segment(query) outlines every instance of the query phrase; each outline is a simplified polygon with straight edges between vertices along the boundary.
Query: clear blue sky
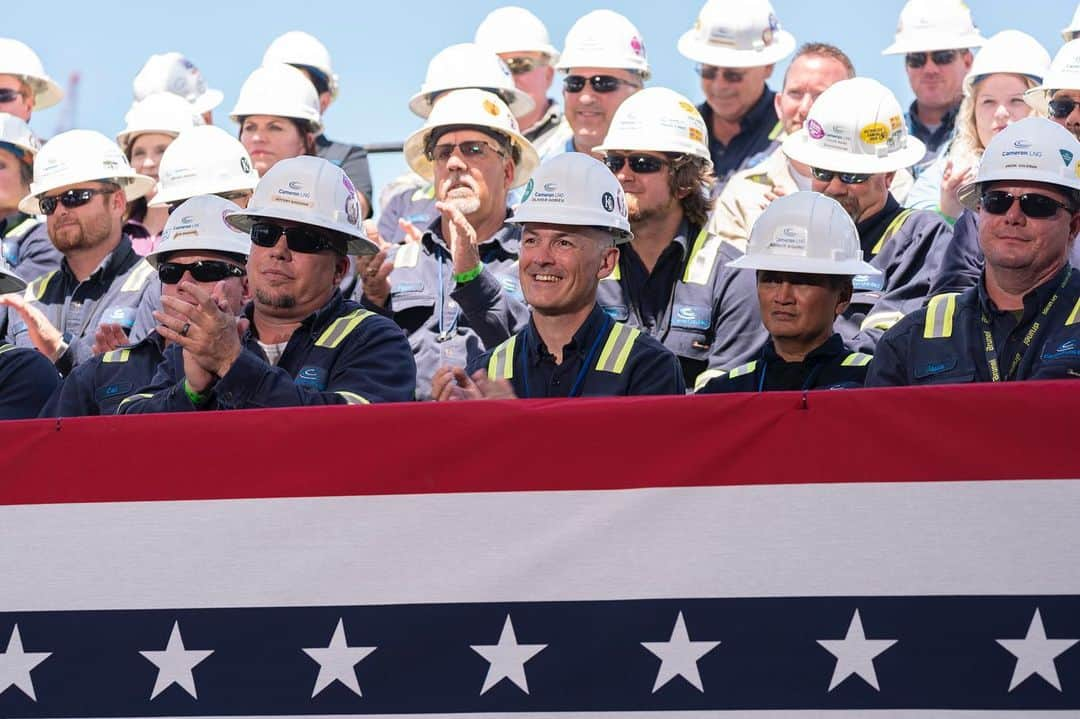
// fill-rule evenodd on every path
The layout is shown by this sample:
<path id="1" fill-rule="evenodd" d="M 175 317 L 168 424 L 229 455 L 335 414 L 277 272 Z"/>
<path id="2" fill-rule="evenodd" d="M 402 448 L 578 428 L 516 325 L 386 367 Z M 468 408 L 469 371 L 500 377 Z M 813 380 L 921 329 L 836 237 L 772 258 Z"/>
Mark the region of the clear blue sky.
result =
<path id="1" fill-rule="evenodd" d="M 237 129 L 227 116 L 245 76 L 259 64 L 267 43 L 286 30 L 301 29 L 318 36 L 329 48 L 343 89 L 326 118 L 328 136 L 357 143 L 401 140 L 422 123 L 406 109 L 408 98 L 420 88 L 429 58 L 446 45 L 472 40 L 475 27 L 491 9 L 510 3 L 528 7 L 545 22 L 557 47 L 576 18 L 593 8 L 608 7 L 627 15 L 642 32 L 653 71 L 651 84 L 672 87 L 699 103 L 701 95 L 691 62 L 674 49 L 678 37 L 691 26 L 701 3 L 632 0 L 594 4 L 558 0 L 511 2 L 472 0 L 456 3 L 415 0 L 411 2 L 265 1 L 259 3 L 198 0 L 171 2 L 52 3 L 48 5 L 12 0 L 3 11 L 4 23 L 0 35 L 13 35 L 36 49 L 49 73 L 63 85 L 71 71 L 82 75 L 76 124 L 114 136 L 131 101 L 131 80 L 149 54 L 173 50 L 185 53 L 202 71 L 211 86 L 224 91 L 226 99 L 215 113 L 215 123 L 231 131 Z M 900 57 L 882 57 L 879 52 L 891 41 L 903 2 L 896 0 L 772 0 L 781 24 L 799 40 L 835 43 L 851 56 L 859 74 L 874 77 L 893 89 L 905 105 L 911 99 Z M 1077 5 L 1071 0 L 969 0 L 975 20 L 985 36 L 1013 27 L 1034 35 L 1053 55 L 1062 43 L 1059 30 L 1068 24 Z M 373 160 L 376 189 L 405 168 L 399 154 Z M 36 113 L 31 123 L 42 136 L 52 135 L 60 114 L 55 108 Z M 779 65 L 770 84 L 777 87 L 785 65 Z"/>

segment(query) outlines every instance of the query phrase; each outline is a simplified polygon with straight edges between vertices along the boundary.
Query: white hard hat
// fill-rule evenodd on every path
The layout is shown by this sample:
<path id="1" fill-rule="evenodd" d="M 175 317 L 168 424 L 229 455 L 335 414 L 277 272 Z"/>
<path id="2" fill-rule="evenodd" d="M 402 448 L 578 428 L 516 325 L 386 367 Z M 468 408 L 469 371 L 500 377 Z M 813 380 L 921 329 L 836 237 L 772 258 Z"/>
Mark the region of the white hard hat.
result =
<path id="1" fill-rule="evenodd" d="M 317 91 L 306 75 L 295 67 L 282 63 L 261 66 L 251 73 L 242 85 L 237 101 L 230 114 L 231 119 L 240 124 L 246 116 L 261 115 L 291 118 L 306 121 L 312 132 L 320 132 L 322 128 L 320 106 Z"/>
<path id="2" fill-rule="evenodd" d="M 539 18 L 527 9 L 515 6 L 504 6 L 490 12 L 477 28 L 474 39 L 475 43 L 497 53 L 538 52 L 547 55 L 551 63 L 557 63 L 561 53 L 551 44 L 547 28 Z"/>
<path id="3" fill-rule="evenodd" d="M 670 89 L 662 87 L 650 87 L 642 90 L 624 100 L 614 114 L 606 136 L 600 146 L 594 148 L 594 152 L 606 153 L 613 150 L 648 151 L 692 155 L 711 162 L 711 156 L 707 143 L 708 130 L 698 110 L 686 97 Z"/>
<path id="4" fill-rule="evenodd" d="M 180 52 L 174 52 L 151 55 L 134 79 L 133 86 L 135 100 L 140 101 L 153 94 L 164 92 L 175 94 L 190 102 L 200 114 L 211 111 L 223 101 L 223 92 L 208 88 L 206 82 L 198 68 Z"/>
<path id="5" fill-rule="evenodd" d="M 914 165 L 925 155 L 925 144 L 909 134 L 900 104 L 891 91 L 879 82 L 869 78 L 857 77 L 837 82 L 825 90 L 811 107 L 803 127 L 784 141 L 781 149 L 791 159 L 810 166 L 838 172 L 863 174 L 888 173 Z"/>
<path id="6" fill-rule="evenodd" d="M 176 137 L 185 130 L 204 124 L 201 115 L 192 104 L 175 94 L 164 92 L 154 94 L 134 103 L 125 116 L 126 128 L 115 136 L 121 147 L 129 152 L 129 144 L 135 140 L 138 135 L 149 133 L 158 133 Z"/>
<path id="7" fill-rule="evenodd" d="M 585 153 L 572 152 L 554 156 L 543 163 L 526 185 L 521 202 L 514 207 L 509 221 L 516 224 L 533 223 L 547 223 L 559 225 L 597 227 L 611 229 L 618 243 L 627 242 L 633 239 L 628 218 L 625 194 L 619 182 L 606 165 Z"/>
<path id="8" fill-rule="evenodd" d="M 881 271 L 864 261 L 859 235 L 854 221 L 838 202 L 820 193 L 809 191 L 799 191 L 778 198 L 770 204 L 752 226 L 746 253 L 726 265 L 733 268 L 824 275 L 854 276 L 859 275 L 880 275 Z"/>
<path id="9" fill-rule="evenodd" d="M 235 211 L 227 216 L 228 222 L 246 233 L 260 219 L 291 221 L 331 231 L 345 243 L 349 255 L 375 255 L 379 249 L 367 236 L 361 225 L 360 205 L 356 189 L 346 173 L 334 164 L 321 158 L 310 156 L 299 156 L 277 162 L 258 183 L 247 209 Z"/>
<path id="10" fill-rule="evenodd" d="M 262 61 L 263 65 L 282 63 L 314 70 L 325 77 L 332 96 L 337 97 L 339 89 L 338 76 L 333 72 L 330 55 L 326 46 L 313 36 L 303 31 L 289 31 L 274 39 L 265 52 Z"/>
<path id="11" fill-rule="evenodd" d="M 590 12 L 577 20 L 567 33 L 562 54 L 556 68 L 565 72 L 577 67 L 623 69 L 637 72 L 644 79 L 648 79 L 651 73 L 642 36 L 636 27 L 624 16 L 610 10 L 603 9 Z"/>
<path id="12" fill-rule="evenodd" d="M 246 149 L 235 137 L 218 127 L 207 125 L 184 130 L 165 151 L 160 161 L 158 191 L 149 206 L 162 206 L 199 195 L 254 190 L 258 183 L 258 174 Z"/>
<path id="13" fill-rule="evenodd" d="M 503 99 L 515 116 L 524 116 L 535 108 L 535 103 L 529 95 L 517 89 L 507 66 L 492 50 L 473 43 L 460 43 L 446 48 L 434 56 L 429 63 L 426 76 L 419 92 L 410 99 L 409 108 L 415 114 L 426 119 L 431 113 L 436 96 L 456 89 L 475 88 L 495 93 Z"/>
<path id="14" fill-rule="evenodd" d="M 493 131 L 505 137 L 518 149 L 520 156 L 515 165 L 515 173 L 511 184 L 512 188 L 524 184 L 539 164 L 539 157 L 534 147 L 521 133 L 515 117 L 499 97 L 487 91 L 472 88 L 452 91 L 439 100 L 422 128 L 411 134 L 405 141 L 403 152 L 407 163 L 412 170 L 429 181 L 434 178 L 434 168 L 425 151 L 429 135 L 435 130 L 446 127 L 471 127 Z"/>
<path id="15" fill-rule="evenodd" d="M 41 146 L 40 141 L 26 122 L 20 118 L 10 114 L 0 112 L 0 149 L 4 149 L 17 155 L 28 155 L 27 162 L 32 163 L 34 155 L 39 151 Z"/>
<path id="16" fill-rule="evenodd" d="M 4 294 L 22 292 L 26 287 L 28 283 L 21 278 L 9 265 L 0 252 L 0 294 Z"/>
<path id="17" fill-rule="evenodd" d="M 40 110 L 56 105 L 63 99 L 64 93 L 60 86 L 46 74 L 40 59 L 30 47 L 20 41 L 10 38 L 0 38 L 0 74 L 18 76 L 32 88 L 34 95 L 34 110 Z"/>
<path id="18" fill-rule="evenodd" d="M 1015 30 L 1006 30 L 996 34 L 989 38 L 974 58 L 972 65 L 964 80 L 964 92 L 970 94 L 975 83 L 991 74 L 1006 73 L 1027 76 L 1039 84 L 1050 69 L 1051 58 L 1047 50 L 1033 37 L 1023 32 Z"/>
<path id="19" fill-rule="evenodd" d="M 1060 125 L 1045 118 L 1029 117 L 1010 124 L 994 136 L 983 153 L 976 179 L 958 188 L 957 199 L 967 208 L 977 211 L 980 201 L 981 186 L 985 183 L 1001 180 L 1046 183 L 1070 190 L 1080 190 L 1080 143 L 1073 134 Z"/>
<path id="20" fill-rule="evenodd" d="M 155 268 L 171 253 L 182 251 L 203 251 L 227 253 L 247 257 L 250 252 L 250 239 L 248 234 L 226 221 L 226 216 L 242 210 L 235 203 L 213 195 L 202 195 L 185 201 L 171 213 L 161 234 L 161 240 L 145 258 Z"/>
<path id="21" fill-rule="evenodd" d="M 95 131 L 78 129 L 62 133 L 49 140 L 36 155 L 34 166 L 34 177 L 29 194 L 20 201 L 19 209 L 28 214 L 40 214 L 39 197 L 60 187 L 93 181 L 114 182 L 123 187 L 126 199 L 130 201 L 143 196 L 155 186 L 154 178 L 135 173 L 124 154 L 114 141 Z"/>
<path id="22" fill-rule="evenodd" d="M 1049 70 L 1043 78 L 1042 84 L 1026 91 L 1024 97 L 1025 101 L 1036 110 L 1045 115 L 1048 111 L 1048 104 L 1053 92 L 1059 90 L 1080 90 L 1080 39 L 1068 41 L 1060 48 L 1054 57 Z"/>
<path id="23" fill-rule="evenodd" d="M 1063 38 L 1067 42 L 1075 38 L 1076 34 L 1080 32 L 1080 5 L 1078 5 L 1071 22 L 1067 27 L 1062 29 L 1061 33 Z"/>
<path id="24" fill-rule="evenodd" d="M 792 34 L 781 29 L 772 5 L 766 0 L 744 0 L 734 3 L 729 0 L 707 0 L 698 15 L 694 27 L 683 34 L 678 41 L 678 50 L 683 56 L 700 63 L 723 68 L 757 67 L 771 65 L 784 59 L 794 51 L 796 42 Z"/>
<path id="25" fill-rule="evenodd" d="M 981 47 L 985 42 L 972 20 L 970 9 L 962 0 L 908 0 L 901 12 L 894 43 L 882 51 L 883 55 L 905 54 L 915 52 L 928 52 L 936 50 L 961 49 Z"/>

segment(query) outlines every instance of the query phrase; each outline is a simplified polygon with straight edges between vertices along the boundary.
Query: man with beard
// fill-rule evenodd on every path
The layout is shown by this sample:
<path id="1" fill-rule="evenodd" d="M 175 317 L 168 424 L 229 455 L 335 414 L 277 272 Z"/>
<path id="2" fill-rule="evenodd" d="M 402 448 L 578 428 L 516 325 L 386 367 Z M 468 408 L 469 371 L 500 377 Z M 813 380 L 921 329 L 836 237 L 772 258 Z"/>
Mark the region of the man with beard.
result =
<path id="1" fill-rule="evenodd" d="M 889 89 L 869 78 L 855 78 L 835 83 L 822 94 L 811 109 L 804 127 L 786 140 L 781 148 L 787 157 L 812 168 L 812 189 L 838 201 L 856 223 L 864 256 L 882 275 L 857 275 L 853 281 L 854 295 L 835 325 L 850 349 L 870 354 L 881 334 L 906 314 L 921 307 L 929 293 L 930 282 L 940 263 L 940 255 L 951 229 L 937 212 L 903 209 L 889 191 L 897 172 L 918 160 L 926 149 L 920 141 L 908 134 L 899 103 Z"/>
<path id="2" fill-rule="evenodd" d="M 53 244 L 64 257 L 59 268 L 32 281 L 23 295 L 0 296 L 0 304 L 8 305 L 8 338 L 16 346 L 33 346 L 53 362 L 64 376 L 75 366 L 91 357 L 96 328 L 103 323 L 116 323 L 130 330 L 141 303 L 157 301 L 148 287 L 154 269 L 134 253 L 129 238 L 122 234 L 123 218 L 128 201 L 141 197 L 155 184 L 152 179 L 134 172 L 117 144 L 97 132 L 74 130 L 60 134 L 45 144 L 36 159 L 30 193 L 20 202 L 19 209 L 26 214 L 45 214 L 48 233 Z"/>
<path id="3" fill-rule="evenodd" d="M 605 141 L 597 149 L 624 189 L 633 240 L 623 246 L 616 269 L 599 284 L 598 303 L 615 319 L 655 337 L 679 357 L 688 387 L 707 369 L 728 369 L 747 360 L 765 338 L 757 310 L 753 274 L 725 267 L 742 253 L 733 246 L 709 235 L 705 227 L 711 205 L 709 194 L 713 180 L 704 120 L 686 97 L 666 88 L 648 88 L 628 99 L 617 111 Z"/>
<path id="4" fill-rule="evenodd" d="M 420 237 L 395 246 L 384 245 L 376 256 L 357 258 L 358 283 L 356 294 L 365 307 L 393 318 L 408 336 L 417 362 L 417 398 L 430 399 L 432 375 L 443 365 L 464 366 L 520 329 L 529 319 L 516 273 L 521 229 L 507 222 L 506 196 L 510 189 L 524 184 L 539 162 L 535 150 L 520 132 L 510 109 L 496 95 L 475 88 L 450 92 L 437 101 L 425 126 L 406 139 L 404 153 L 410 168 L 434 184 L 439 215 Z"/>

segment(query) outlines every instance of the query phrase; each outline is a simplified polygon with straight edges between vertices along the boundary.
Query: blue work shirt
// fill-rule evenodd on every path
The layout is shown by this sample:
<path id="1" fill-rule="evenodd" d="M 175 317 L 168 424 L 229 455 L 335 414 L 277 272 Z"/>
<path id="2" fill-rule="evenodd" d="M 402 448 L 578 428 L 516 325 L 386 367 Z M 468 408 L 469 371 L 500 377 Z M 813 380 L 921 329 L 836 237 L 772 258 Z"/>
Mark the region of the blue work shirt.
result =
<path id="1" fill-rule="evenodd" d="M 61 381 L 56 369 L 46 357 L 33 349 L 19 348 L 9 344 L 0 344 L 0 419 L 22 419 L 36 417 L 41 409 Z"/>
<path id="2" fill-rule="evenodd" d="M 847 348 L 839 334 L 834 333 L 824 343 L 807 354 L 802 362 L 788 362 L 779 356 L 771 339 L 762 346 L 755 360 L 712 378 L 697 393 L 702 394 L 740 392 L 783 391 L 853 388 L 863 386 L 872 357 L 866 354 L 854 352 Z"/>
<path id="3" fill-rule="evenodd" d="M 912 169 L 912 174 L 917 178 L 924 169 L 934 162 L 955 133 L 955 123 L 959 108 L 959 103 L 944 114 L 940 125 L 933 129 L 924 124 L 919 120 L 917 112 L 917 101 L 913 101 L 905 115 L 909 133 L 924 143 L 926 147 L 926 152 L 923 157 Z"/>
<path id="4" fill-rule="evenodd" d="M 157 368 L 164 357 L 165 342 L 155 331 L 134 345 L 107 352 L 77 366 L 53 393 L 38 416 L 45 417 L 64 417 L 114 415 L 122 400 L 151 383 Z"/>

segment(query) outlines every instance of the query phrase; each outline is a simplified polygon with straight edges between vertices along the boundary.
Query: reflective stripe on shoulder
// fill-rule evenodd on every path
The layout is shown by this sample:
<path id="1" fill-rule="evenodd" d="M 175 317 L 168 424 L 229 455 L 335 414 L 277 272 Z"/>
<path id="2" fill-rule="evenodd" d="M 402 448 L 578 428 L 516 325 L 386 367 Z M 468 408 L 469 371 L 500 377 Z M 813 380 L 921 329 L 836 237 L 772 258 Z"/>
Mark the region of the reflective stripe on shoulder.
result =
<path id="1" fill-rule="evenodd" d="M 128 361 L 130 357 L 130 349 L 125 348 L 104 353 L 102 356 L 102 363 L 124 363 Z"/>
<path id="2" fill-rule="evenodd" d="M 701 372 L 696 378 L 694 384 L 694 391 L 697 392 L 704 388 L 711 380 L 727 375 L 727 371 L 719 369 L 712 369 Z"/>
<path id="3" fill-rule="evenodd" d="M 435 195 L 435 188 L 433 184 L 429 184 L 415 190 L 411 197 L 411 201 L 416 202 L 428 199 L 434 199 Z"/>
<path id="4" fill-rule="evenodd" d="M 683 283 L 703 285 L 708 282 L 712 272 L 722 239 L 716 236 L 710 236 L 706 229 L 702 229 L 695 239 L 683 276 Z"/>
<path id="5" fill-rule="evenodd" d="M 29 217 L 17 225 L 7 232 L 7 236 L 14 237 L 18 237 L 25 233 L 27 233 L 39 224 L 41 224 L 41 221 L 34 217 Z"/>
<path id="6" fill-rule="evenodd" d="M 899 232 L 904 223 L 916 210 L 908 208 L 901 211 L 890 223 L 882 234 L 879 240 L 873 248 L 871 252 L 871 257 L 877 255 L 882 249 L 886 242 Z"/>
<path id="7" fill-rule="evenodd" d="M 410 241 L 399 246 L 394 258 L 394 268 L 408 268 L 415 267 L 419 261 L 420 243 Z"/>
<path id="8" fill-rule="evenodd" d="M 860 367 L 868 365 L 873 358 L 872 355 L 856 352 L 848 355 L 841 363 L 842 366 L 853 366 Z"/>
<path id="9" fill-rule="evenodd" d="M 877 329 L 887 330 L 904 317 L 904 313 L 896 311 L 886 311 L 871 314 L 866 316 L 860 326 L 860 330 Z"/>
<path id="10" fill-rule="evenodd" d="M 154 267 L 144 260 L 142 260 L 131 269 L 125 282 L 121 288 L 121 292 L 135 292 L 141 290 L 149 279 L 155 272 Z"/>
<path id="11" fill-rule="evenodd" d="M 927 339 L 946 338 L 951 337 L 953 330 L 953 321 L 958 293 L 947 293 L 931 298 L 927 306 L 923 337 Z"/>
<path id="12" fill-rule="evenodd" d="M 4 353 L 15 348 L 15 346 L 10 344 L 0 344 L 0 354 Z"/>
<path id="13" fill-rule="evenodd" d="M 349 405 L 362 405 L 370 404 L 370 401 L 359 395 L 351 392 L 343 391 L 337 391 L 336 394 L 344 398 Z"/>
<path id="14" fill-rule="evenodd" d="M 314 346 L 334 349 L 362 322 L 375 313 L 366 310 L 358 309 L 335 320 L 319 337 Z"/>
<path id="15" fill-rule="evenodd" d="M 783 121 L 779 119 L 768 135 L 768 139 L 772 141 L 777 139 L 783 130 Z"/>
<path id="16" fill-rule="evenodd" d="M 118 415 L 124 407 L 131 402 L 143 399 L 148 399 L 153 397 L 153 394 L 149 393 L 143 393 L 130 396 L 121 401 L 117 408 Z"/>
<path id="17" fill-rule="evenodd" d="M 1066 320 L 1065 325 L 1068 326 L 1075 324 L 1080 321 L 1080 300 L 1078 300 L 1074 307 L 1069 315 Z"/>
<path id="18" fill-rule="evenodd" d="M 595 367 L 597 371 L 604 371 L 619 374 L 624 370 L 627 360 L 633 345 L 639 335 L 640 331 L 618 322 L 613 323 L 602 351 Z"/>
<path id="19" fill-rule="evenodd" d="M 30 282 L 25 291 L 24 297 L 28 300 L 33 301 L 40 301 L 44 295 L 50 282 L 59 270 L 54 270 Z"/>
<path id="20" fill-rule="evenodd" d="M 755 360 L 730 370 L 729 377 L 734 378 L 753 373 L 756 369 L 758 362 Z"/>
<path id="21" fill-rule="evenodd" d="M 496 347 L 489 358 L 487 372 L 490 379 L 504 379 L 509 380 L 513 378 L 513 362 L 517 336 L 516 334 Z"/>

